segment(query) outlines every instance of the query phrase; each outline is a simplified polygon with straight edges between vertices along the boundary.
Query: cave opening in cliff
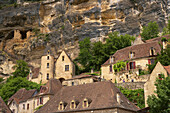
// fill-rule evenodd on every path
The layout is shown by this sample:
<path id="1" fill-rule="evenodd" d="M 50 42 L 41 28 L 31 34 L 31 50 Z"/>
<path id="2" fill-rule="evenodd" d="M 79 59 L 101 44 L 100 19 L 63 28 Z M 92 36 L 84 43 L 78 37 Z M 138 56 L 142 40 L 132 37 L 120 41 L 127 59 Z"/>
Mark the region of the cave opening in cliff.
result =
<path id="1" fill-rule="evenodd" d="M 26 39 L 27 35 L 27 31 L 20 31 L 21 37 L 22 39 Z"/>

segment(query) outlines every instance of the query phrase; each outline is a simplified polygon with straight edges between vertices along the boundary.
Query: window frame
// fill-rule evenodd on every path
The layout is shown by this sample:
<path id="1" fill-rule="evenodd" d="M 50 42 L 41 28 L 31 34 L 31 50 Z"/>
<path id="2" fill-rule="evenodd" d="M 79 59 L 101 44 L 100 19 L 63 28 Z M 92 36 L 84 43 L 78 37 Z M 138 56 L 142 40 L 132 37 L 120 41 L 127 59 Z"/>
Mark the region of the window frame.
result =
<path id="1" fill-rule="evenodd" d="M 50 67 L 48 62 L 47 64 L 47 68 L 49 68 Z"/>
<path id="2" fill-rule="evenodd" d="M 46 80 L 49 80 L 49 73 L 47 73 Z"/>
<path id="3" fill-rule="evenodd" d="M 69 71 L 69 65 L 65 65 L 65 72 Z M 68 66 L 68 67 L 67 68 L 67 66 Z"/>

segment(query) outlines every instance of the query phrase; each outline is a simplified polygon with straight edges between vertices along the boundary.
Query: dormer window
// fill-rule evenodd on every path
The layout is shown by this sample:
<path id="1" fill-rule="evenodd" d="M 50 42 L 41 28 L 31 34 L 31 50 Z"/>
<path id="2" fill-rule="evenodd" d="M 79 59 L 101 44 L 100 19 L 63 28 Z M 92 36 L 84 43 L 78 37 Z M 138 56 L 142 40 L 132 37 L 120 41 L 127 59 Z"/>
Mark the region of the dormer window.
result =
<path id="1" fill-rule="evenodd" d="M 129 55 L 130 60 L 131 59 L 135 56 L 135 52 L 133 52 L 131 51 Z"/>
<path id="2" fill-rule="evenodd" d="M 60 110 L 64 110 L 67 104 L 65 102 L 61 101 L 59 104 L 58 109 Z"/>
<path id="3" fill-rule="evenodd" d="M 110 56 L 110 63 L 113 63 L 114 61 L 114 56 Z"/>
<path id="4" fill-rule="evenodd" d="M 120 93 L 117 93 L 116 98 L 118 103 L 120 104 L 121 100 L 120 99 Z"/>
<path id="5" fill-rule="evenodd" d="M 155 50 L 152 46 L 150 49 L 150 56 L 154 56 L 155 54 Z"/>
<path id="6" fill-rule="evenodd" d="M 70 108 L 73 109 L 75 109 L 77 106 L 79 102 L 74 100 L 72 100 L 70 104 Z"/>
<path id="7" fill-rule="evenodd" d="M 30 72 L 30 79 L 32 76 L 32 72 Z"/>
<path id="8" fill-rule="evenodd" d="M 82 104 L 83 108 L 85 108 L 89 107 L 90 102 L 91 104 L 91 99 L 85 98 L 83 101 L 83 106 Z"/>

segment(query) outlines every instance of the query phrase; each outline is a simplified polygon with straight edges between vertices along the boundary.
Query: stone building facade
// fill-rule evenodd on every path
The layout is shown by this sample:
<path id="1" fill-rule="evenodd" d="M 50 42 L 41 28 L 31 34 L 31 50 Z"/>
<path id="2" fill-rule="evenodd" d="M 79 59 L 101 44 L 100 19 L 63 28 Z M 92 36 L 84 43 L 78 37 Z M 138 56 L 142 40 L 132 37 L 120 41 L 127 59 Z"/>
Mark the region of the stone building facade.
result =
<path id="1" fill-rule="evenodd" d="M 62 81 L 67 79 L 71 79 L 75 74 L 75 66 L 71 59 L 65 51 L 62 51 L 58 58 L 55 58 L 49 47 L 47 47 L 44 54 L 41 58 L 41 67 L 37 68 L 32 68 L 30 71 L 29 75 L 27 77 L 28 80 L 38 83 L 40 83 L 40 82 L 44 84 L 45 83 L 47 83 L 49 79 L 54 78 L 58 79 Z"/>
<path id="2" fill-rule="evenodd" d="M 139 109 L 139 108 L 129 101 L 115 86 L 111 81 L 104 81 L 102 82 L 98 82 L 94 83 L 84 84 L 76 86 L 69 86 L 63 87 L 60 91 L 56 93 L 52 99 L 48 101 L 49 102 L 34 113 L 62 113 L 60 112 L 65 113 L 81 113 L 92 113 L 90 112 L 97 113 L 136 113 Z"/>
<path id="3" fill-rule="evenodd" d="M 147 71 L 148 69 L 147 65 L 149 64 L 153 64 L 157 55 L 157 54 L 161 52 L 161 47 L 159 44 L 163 45 L 163 48 L 166 48 L 167 42 L 163 42 L 161 41 L 162 37 L 164 37 L 169 40 L 170 36 L 169 35 L 165 35 L 167 36 L 164 36 L 148 40 L 144 41 L 142 41 L 142 39 L 140 36 L 136 38 L 134 42 L 131 44 L 133 45 L 119 50 L 113 55 L 111 55 L 109 59 L 101 66 L 101 71 L 102 75 L 101 76 L 103 79 L 110 80 L 113 82 L 121 83 L 124 82 L 146 82 L 149 76 L 145 75 L 145 77 L 143 76 L 144 77 L 139 76 L 141 70 L 143 71 Z M 114 68 L 113 68 L 116 63 L 120 61 L 124 61 L 124 62 L 128 61 L 129 62 L 125 64 L 127 65 L 121 71 L 117 72 L 115 72 Z"/>
<path id="4" fill-rule="evenodd" d="M 156 95 L 157 94 L 153 92 L 156 90 L 156 86 L 154 85 L 157 77 L 158 79 L 160 74 L 164 74 L 165 78 L 166 77 L 170 75 L 170 65 L 168 66 L 164 66 L 159 62 L 158 62 L 150 75 L 150 76 L 148 80 L 144 85 L 144 89 L 145 101 L 145 106 L 147 107 L 148 106 L 147 103 L 148 96 L 154 94 Z"/>

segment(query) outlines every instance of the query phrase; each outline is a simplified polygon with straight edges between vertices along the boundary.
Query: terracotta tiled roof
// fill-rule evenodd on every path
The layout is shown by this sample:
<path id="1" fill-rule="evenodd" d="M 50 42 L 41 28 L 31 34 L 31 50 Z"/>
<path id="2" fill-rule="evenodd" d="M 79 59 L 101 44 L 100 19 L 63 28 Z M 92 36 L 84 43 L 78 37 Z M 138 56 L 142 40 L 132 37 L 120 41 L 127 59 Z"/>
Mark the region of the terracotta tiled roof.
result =
<path id="1" fill-rule="evenodd" d="M 168 66 L 164 66 L 165 70 L 169 73 L 167 74 L 170 74 L 170 65 Z"/>
<path id="2" fill-rule="evenodd" d="M 122 60 L 124 61 L 131 60 L 129 57 L 129 53 L 132 52 L 136 53 L 135 54 L 135 56 L 131 59 L 144 58 L 142 57 L 147 57 L 151 56 L 149 55 L 150 51 L 149 53 L 151 47 L 153 47 L 155 49 L 155 53 L 160 53 L 161 49 L 160 45 L 159 45 L 158 41 L 152 41 L 154 42 L 142 43 L 144 44 L 135 45 L 124 48 L 117 51 L 116 52 L 113 56 L 114 56 L 115 60 L 113 63 L 115 63 L 119 61 L 123 61 Z M 106 65 L 110 64 L 110 59 L 109 59 L 102 65 Z"/>
<path id="3" fill-rule="evenodd" d="M 86 84 L 75 86 L 67 86 L 62 88 L 59 92 L 54 95 L 54 97 L 49 100 L 43 107 L 39 109 L 36 113 L 48 113 L 57 112 L 55 113 L 62 112 L 76 111 L 91 110 L 108 108 L 121 108 L 128 109 L 134 111 L 136 111 L 140 109 L 137 107 L 132 103 L 120 92 L 118 88 L 116 88 L 114 84 L 110 81 L 105 81 L 103 82 L 99 82 Z M 85 108 L 82 107 L 83 101 L 86 97 L 87 98 L 91 100 L 91 102 L 89 105 L 89 107 Z M 65 109 L 62 111 L 58 110 L 59 103 L 62 101 L 67 104 L 66 105 Z M 70 104 L 72 100 L 76 100 L 76 101 L 78 104 L 76 108 L 74 109 L 70 109 Z M 116 99 L 116 96 L 118 92 L 120 95 L 121 103 L 119 104 Z"/>
<path id="4" fill-rule="evenodd" d="M 53 94 L 52 95 L 59 91 L 62 87 L 62 86 L 61 82 L 57 79 L 55 79 L 51 78 L 47 83 L 45 86 L 41 86 L 40 91 L 37 95 L 34 96 L 49 94 Z"/>
<path id="5" fill-rule="evenodd" d="M 18 90 L 12 97 L 8 99 L 8 102 L 12 102 L 10 101 L 15 100 L 18 104 L 23 101 L 25 101 L 33 96 L 33 95 L 36 91 L 36 89 L 28 90 L 25 89 L 25 88 L 21 88 L 23 89 Z"/>
<path id="6" fill-rule="evenodd" d="M 0 98 L 0 113 L 2 112 L 3 113 L 4 110 L 5 112 L 6 113 L 11 113 L 11 111 L 5 103 L 1 97 Z"/>
<path id="7" fill-rule="evenodd" d="M 147 40 L 146 39 L 146 43 L 150 42 L 155 41 L 161 42 L 162 45 L 161 39 L 164 37 L 167 39 L 170 39 L 170 35 L 165 35 L 160 37 L 159 37 Z"/>

